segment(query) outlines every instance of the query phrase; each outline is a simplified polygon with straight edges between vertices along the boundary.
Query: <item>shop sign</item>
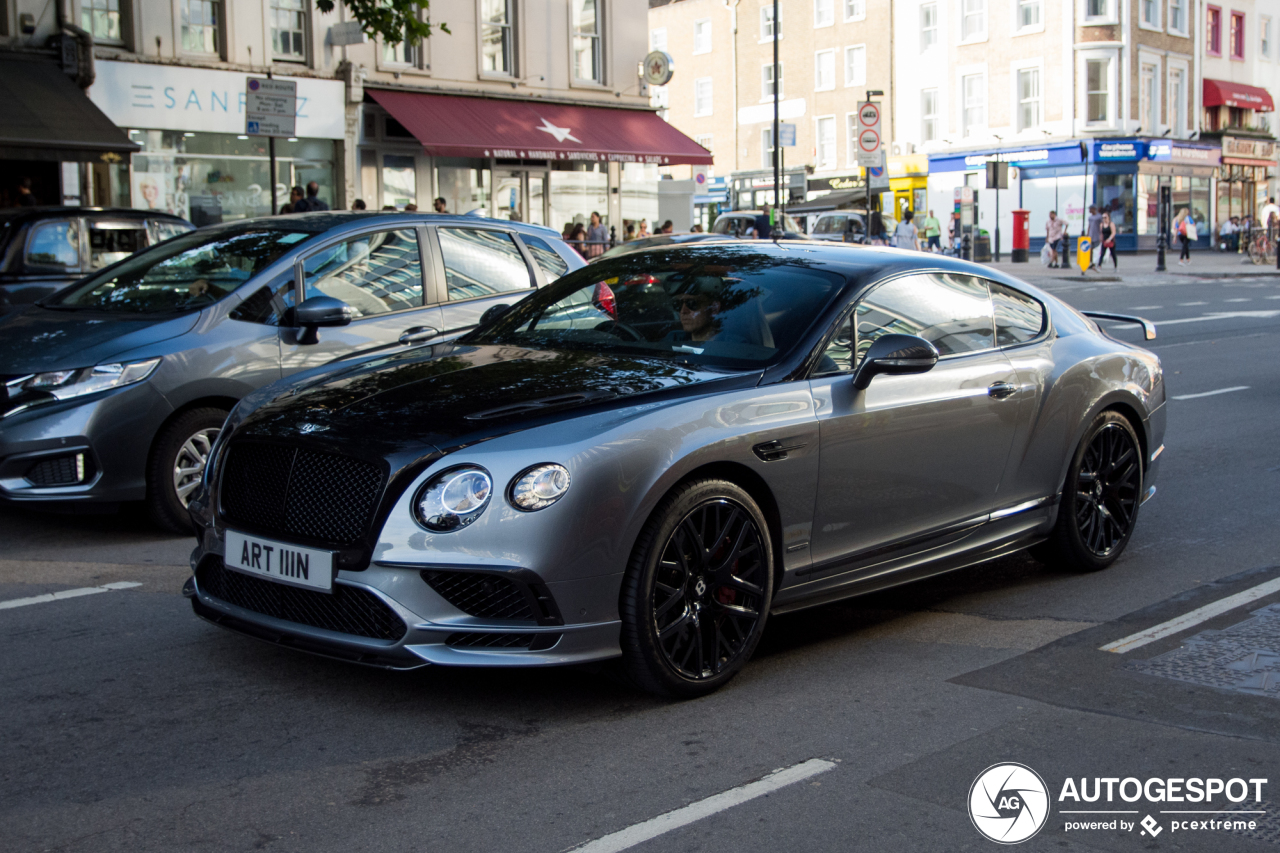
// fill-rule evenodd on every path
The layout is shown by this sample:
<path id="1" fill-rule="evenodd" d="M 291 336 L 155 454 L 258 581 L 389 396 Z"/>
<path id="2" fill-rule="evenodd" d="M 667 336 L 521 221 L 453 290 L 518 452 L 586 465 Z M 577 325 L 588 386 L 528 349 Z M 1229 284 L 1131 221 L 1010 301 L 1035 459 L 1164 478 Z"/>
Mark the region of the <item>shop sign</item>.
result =
<path id="1" fill-rule="evenodd" d="M 640 163 L 670 165 L 670 157 L 662 155 L 642 155 L 613 152 L 563 151 L 552 151 L 528 149 L 507 149 L 496 148 L 483 150 L 483 156 L 505 159 L 569 161 L 599 162 Z"/>
<path id="2" fill-rule="evenodd" d="M 993 151 L 981 152 L 959 155 L 929 155 L 929 172 L 966 171 L 980 171 L 985 169 L 985 164 L 999 159 L 1019 167 L 1032 167 L 1079 164 L 1081 160 L 1080 148 L 1078 144 L 1073 143 L 1066 145 L 1034 149 L 1021 149 L 997 152 Z"/>
<path id="3" fill-rule="evenodd" d="M 1142 159 L 1146 156 L 1146 145 L 1139 140 L 1118 142 L 1100 141 L 1095 142 L 1094 153 L 1094 159 L 1099 162 L 1136 161 Z"/>
<path id="4" fill-rule="evenodd" d="M 1274 163 L 1276 159 L 1276 145 L 1275 141 L 1244 139 L 1229 137 L 1222 137 L 1222 156 L 1227 157 L 1253 159 Z"/>
<path id="5" fill-rule="evenodd" d="M 237 134 L 245 134 L 248 73 L 102 60 L 96 63 L 96 80 L 89 90 L 89 97 L 118 127 Z M 287 78 L 296 84 L 296 136 L 310 138 L 343 139 L 345 134 L 344 84 L 340 81 L 308 78 Z"/>
<path id="6" fill-rule="evenodd" d="M 846 176 L 809 179 L 807 186 L 809 192 L 820 191 L 842 191 L 862 188 L 865 182 L 861 175 L 855 176 Z"/>
<path id="7" fill-rule="evenodd" d="M 1212 148 L 1204 148 L 1174 145 L 1172 153 L 1172 161 L 1209 165 L 1218 164 L 1220 157 L 1219 150 Z"/>

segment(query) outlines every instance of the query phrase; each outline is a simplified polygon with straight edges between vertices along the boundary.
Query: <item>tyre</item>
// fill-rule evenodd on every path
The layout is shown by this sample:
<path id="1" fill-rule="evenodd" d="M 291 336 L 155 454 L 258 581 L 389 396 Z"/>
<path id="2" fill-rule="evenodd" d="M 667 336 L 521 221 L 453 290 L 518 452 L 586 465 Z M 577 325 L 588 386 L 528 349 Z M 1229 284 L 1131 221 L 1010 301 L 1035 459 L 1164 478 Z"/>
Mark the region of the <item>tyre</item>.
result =
<path id="1" fill-rule="evenodd" d="M 1097 416 L 1086 432 L 1074 456 L 1064 484 L 1056 523 L 1049 539 L 1035 549 L 1034 555 L 1042 561 L 1058 567 L 1078 571 L 1097 571 L 1107 568 L 1120 556 L 1131 537 L 1140 508 L 1143 490 L 1143 462 L 1140 442 L 1129 420 L 1115 412 L 1103 412 Z"/>
<path id="2" fill-rule="evenodd" d="M 771 602 L 774 564 L 772 543 L 765 517 L 747 492 L 732 482 L 709 479 L 683 484 L 662 500 L 639 537 L 624 577 L 621 599 L 623 667 L 632 682 L 646 691 L 673 698 L 691 698 L 711 693 L 732 679 L 745 665 L 759 643 Z"/>
<path id="3" fill-rule="evenodd" d="M 225 410 L 210 407 L 195 409 L 184 413 L 164 427 L 155 441 L 147 472 L 147 501 L 150 514 L 156 524 L 175 533 L 190 534 L 194 529 L 187 513 L 187 502 L 200 483 L 213 444 L 228 414 Z"/>

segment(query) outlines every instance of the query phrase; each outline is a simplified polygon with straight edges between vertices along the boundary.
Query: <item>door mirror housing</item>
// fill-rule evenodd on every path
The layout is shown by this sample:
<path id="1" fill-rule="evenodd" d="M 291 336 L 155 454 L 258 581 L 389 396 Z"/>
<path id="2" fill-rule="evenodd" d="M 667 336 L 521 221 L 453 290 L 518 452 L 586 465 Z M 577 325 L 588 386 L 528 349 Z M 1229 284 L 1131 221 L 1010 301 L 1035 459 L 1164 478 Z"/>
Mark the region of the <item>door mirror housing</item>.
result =
<path id="1" fill-rule="evenodd" d="M 939 358 L 939 353 L 933 344 L 919 336 L 900 334 L 887 334 L 876 339 L 867 351 L 853 377 L 854 387 L 859 390 L 867 389 L 873 377 L 880 374 L 895 375 L 916 374 L 926 372 L 935 366 Z"/>
<path id="2" fill-rule="evenodd" d="M 495 321 L 510 310 L 511 306 L 504 303 L 492 306 L 485 311 L 481 316 L 479 323 L 480 326 L 485 326 Z"/>
<path id="3" fill-rule="evenodd" d="M 285 325 L 303 328 L 298 340 L 299 344 L 308 345 L 318 343 L 317 328 L 322 327 L 337 327 L 349 325 L 356 311 L 348 304 L 331 296 L 317 295 L 308 298 L 295 307 L 289 308 L 285 318 Z"/>

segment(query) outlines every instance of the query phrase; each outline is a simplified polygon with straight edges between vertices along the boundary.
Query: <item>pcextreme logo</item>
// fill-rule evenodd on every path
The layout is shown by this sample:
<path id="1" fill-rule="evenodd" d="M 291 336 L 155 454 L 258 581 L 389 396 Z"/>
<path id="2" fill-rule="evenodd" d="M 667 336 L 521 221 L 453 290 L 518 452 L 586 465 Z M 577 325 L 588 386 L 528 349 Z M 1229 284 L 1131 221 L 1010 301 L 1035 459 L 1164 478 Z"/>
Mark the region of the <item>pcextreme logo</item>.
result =
<path id="1" fill-rule="evenodd" d="M 1030 839 L 1044 826 L 1049 814 L 1049 799 L 1048 790 L 1043 780 L 1035 771 L 1024 765 L 1015 763 L 1001 763 L 989 767 L 976 778 L 970 790 L 968 805 L 969 814 L 976 829 L 989 840 L 1003 844 L 1016 844 Z"/>

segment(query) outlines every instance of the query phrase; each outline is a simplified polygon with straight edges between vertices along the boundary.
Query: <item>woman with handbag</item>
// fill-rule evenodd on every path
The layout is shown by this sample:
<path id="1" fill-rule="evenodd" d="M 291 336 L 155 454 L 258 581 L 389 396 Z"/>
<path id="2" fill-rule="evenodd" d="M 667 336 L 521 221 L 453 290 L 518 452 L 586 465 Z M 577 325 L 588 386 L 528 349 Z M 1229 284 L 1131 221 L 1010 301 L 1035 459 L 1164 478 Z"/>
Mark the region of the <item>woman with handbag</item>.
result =
<path id="1" fill-rule="evenodd" d="M 1099 257 L 1098 266 L 1102 265 L 1109 250 L 1113 261 L 1113 268 L 1118 268 L 1118 261 L 1115 248 L 1115 238 L 1118 233 L 1119 228 L 1113 224 L 1109 213 L 1104 213 L 1101 224 L 1102 250 Z"/>
<path id="2" fill-rule="evenodd" d="M 1194 219 L 1192 219 L 1188 208 L 1181 208 L 1175 220 L 1175 228 L 1181 247 L 1178 264 L 1183 265 L 1190 265 L 1190 245 L 1198 236 Z"/>

